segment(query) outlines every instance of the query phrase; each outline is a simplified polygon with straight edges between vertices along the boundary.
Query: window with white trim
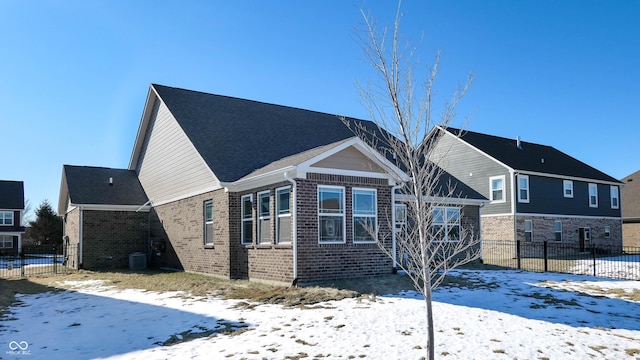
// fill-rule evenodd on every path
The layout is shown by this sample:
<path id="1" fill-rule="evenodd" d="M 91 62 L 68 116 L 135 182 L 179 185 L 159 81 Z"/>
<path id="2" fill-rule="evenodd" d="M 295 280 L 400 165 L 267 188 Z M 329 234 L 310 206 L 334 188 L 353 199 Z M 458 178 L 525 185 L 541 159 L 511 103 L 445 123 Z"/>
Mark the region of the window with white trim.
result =
<path id="1" fill-rule="evenodd" d="M 506 202 L 505 195 L 505 175 L 500 176 L 490 177 L 490 202 Z"/>
<path id="2" fill-rule="evenodd" d="M 574 194 L 573 189 L 573 181 L 569 180 L 563 180 L 563 196 L 566 198 L 573 198 Z"/>
<path id="3" fill-rule="evenodd" d="M 395 204 L 395 219 L 396 229 L 400 229 L 406 226 L 407 220 L 407 205 L 405 204 Z"/>
<path id="4" fill-rule="evenodd" d="M 525 203 L 529 203 L 530 199 L 529 198 L 529 176 L 525 175 L 518 175 L 518 202 Z"/>
<path id="5" fill-rule="evenodd" d="M 460 240 L 460 208 L 454 207 L 434 207 L 432 210 L 432 234 L 435 238 L 436 241 L 450 241 L 452 242 Z"/>
<path id="6" fill-rule="evenodd" d="M 257 240 L 258 244 L 267 244 L 271 242 L 270 223 L 270 192 L 269 190 L 257 193 L 258 202 L 257 209 L 258 213 Z"/>
<path id="7" fill-rule="evenodd" d="M 604 237 L 606 238 L 610 238 L 611 232 L 611 227 L 609 226 L 605 226 L 604 229 Z"/>
<path id="8" fill-rule="evenodd" d="M 619 207 L 619 189 L 617 186 L 613 186 L 613 184 L 610 188 L 611 200 L 611 208 L 614 209 L 618 209 Z"/>
<path id="9" fill-rule="evenodd" d="M 562 221 L 560 221 L 556 220 L 555 222 L 554 220 L 554 225 L 555 241 L 562 241 Z"/>
<path id="10" fill-rule="evenodd" d="M 345 214 L 345 188 L 333 186 L 318 186 L 318 211 L 319 243 L 346 243 L 345 233 L 346 231 Z"/>
<path id="11" fill-rule="evenodd" d="M 355 188 L 352 190 L 353 216 L 353 242 L 375 242 L 377 238 L 377 193 L 375 189 L 365 189 Z"/>
<path id="12" fill-rule="evenodd" d="M 0 211 L 0 226 L 4 225 L 9 226 L 13 226 L 14 224 L 14 212 L 12 211 Z"/>
<path id="13" fill-rule="evenodd" d="M 241 240 L 242 244 L 251 244 L 253 241 L 252 237 L 253 229 L 253 210 L 252 206 L 253 200 L 253 194 L 248 194 L 241 197 Z"/>
<path id="14" fill-rule="evenodd" d="M 13 236 L 7 235 L 0 235 L 0 249 L 14 248 L 13 247 Z"/>
<path id="15" fill-rule="evenodd" d="M 213 212 L 213 200 L 206 200 L 203 204 L 204 229 L 204 234 L 203 241 L 205 245 L 213 245 L 214 241 L 214 236 L 213 223 L 214 219 Z"/>
<path id="16" fill-rule="evenodd" d="M 598 191 L 597 184 L 593 183 L 589 183 L 588 185 L 589 199 L 589 207 L 597 208 L 598 206 Z"/>
<path id="17" fill-rule="evenodd" d="M 285 187 L 276 189 L 276 212 L 277 216 L 276 223 L 276 243 L 290 243 L 292 238 L 292 221 L 290 207 L 290 187 Z"/>
<path id="18" fill-rule="evenodd" d="M 530 242 L 531 242 L 533 238 L 532 233 L 532 220 L 524 220 L 524 227 L 525 241 Z"/>

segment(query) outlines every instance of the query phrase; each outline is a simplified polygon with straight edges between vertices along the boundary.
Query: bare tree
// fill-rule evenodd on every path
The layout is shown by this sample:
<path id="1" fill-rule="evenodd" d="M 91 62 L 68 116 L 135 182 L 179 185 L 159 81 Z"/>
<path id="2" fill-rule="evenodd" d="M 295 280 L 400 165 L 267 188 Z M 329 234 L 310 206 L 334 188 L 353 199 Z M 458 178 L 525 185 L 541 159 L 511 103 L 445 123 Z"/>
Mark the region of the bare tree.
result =
<path id="1" fill-rule="evenodd" d="M 479 236 L 464 218 L 463 200 L 451 201 L 461 195 L 455 190 L 455 183 L 441 168 L 432 154 L 437 137 L 430 137 L 435 126 L 447 128 L 456 116 L 456 107 L 471 85 L 473 76 L 469 75 L 465 83 L 457 87 L 449 99 L 444 101 L 440 116 L 434 117 L 433 95 L 440 57 L 440 51 L 436 53 L 434 65 L 425 67 L 425 75 L 421 80 L 416 78 L 417 63 L 413 59 L 413 49 L 408 45 L 402 45 L 399 32 L 401 15 L 399 2 L 394 24 L 391 29 L 384 27 L 380 33 L 374 20 L 362 10 L 363 26 L 356 34 L 367 61 L 373 68 L 378 77 L 376 81 L 358 85 L 362 99 L 369 112 L 370 117 L 379 127 L 373 131 L 355 123 L 356 130 L 378 150 L 383 149 L 411 179 L 400 187 L 398 198 L 404 201 L 406 208 L 401 207 L 396 216 L 405 218 L 406 228 L 396 232 L 397 249 L 390 249 L 381 243 L 381 249 L 395 259 L 399 253 L 401 258 L 395 265 L 404 270 L 411 279 L 415 287 L 424 297 L 427 329 L 426 340 L 427 359 L 434 359 L 434 334 L 432 304 L 432 290 L 444 280 L 447 271 L 479 257 Z M 390 220 L 392 229 L 396 225 Z"/>

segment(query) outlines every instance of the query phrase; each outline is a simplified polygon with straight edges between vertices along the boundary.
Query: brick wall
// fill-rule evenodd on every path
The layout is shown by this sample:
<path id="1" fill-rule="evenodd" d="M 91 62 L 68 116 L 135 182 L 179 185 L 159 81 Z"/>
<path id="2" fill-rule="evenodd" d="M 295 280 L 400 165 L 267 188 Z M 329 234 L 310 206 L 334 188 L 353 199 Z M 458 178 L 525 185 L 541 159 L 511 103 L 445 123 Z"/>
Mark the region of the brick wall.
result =
<path id="1" fill-rule="evenodd" d="M 514 217 L 509 215 L 504 216 L 485 216 L 481 218 L 482 224 L 482 240 L 506 240 L 513 241 L 515 237 L 514 232 Z"/>
<path id="2" fill-rule="evenodd" d="M 296 179 L 297 184 L 298 268 L 298 278 L 300 282 L 306 282 L 342 278 L 353 278 L 385 274 L 392 272 L 392 260 L 379 249 L 377 244 L 359 244 L 353 242 L 352 203 L 352 187 L 373 188 L 377 189 L 379 239 L 383 239 L 383 243 L 389 250 L 391 246 L 391 240 L 389 224 L 387 220 L 391 218 L 390 208 L 391 204 L 391 190 L 385 179 L 374 179 L 336 175 L 314 174 L 309 172 L 307 180 Z M 345 187 L 346 208 L 346 244 L 318 244 L 318 226 L 317 189 L 318 185 L 332 185 Z"/>
<path id="3" fill-rule="evenodd" d="M 80 208 L 75 208 L 65 215 L 64 220 L 64 226 L 63 233 L 69 240 L 69 244 L 74 245 L 77 247 L 80 241 Z M 68 258 L 67 261 L 68 266 L 74 269 L 79 269 L 79 258 L 78 260 L 79 250 L 73 256 Z"/>
<path id="4" fill-rule="evenodd" d="M 640 247 L 640 223 L 623 223 L 623 245 L 633 247 Z"/>
<path id="5" fill-rule="evenodd" d="M 230 196 L 230 217 L 229 221 L 230 235 L 232 277 L 286 284 L 291 284 L 294 279 L 293 274 L 293 247 L 292 243 L 282 244 L 276 244 L 276 207 L 275 193 L 277 188 L 291 186 L 290 182 L 285 181 L 278 183 L 239 193 L 235 193 Z M 257 209 L 258 203 L 257 193 L 269 191 L 270 199 L 270 218 L 268 222 L 268 227 L 271 241 L 267 244 L 257 244 Z M 241 244 L 241 197 L 248 194 L 253 194 L 253 244 Z"/>
<path id="6" fill-rule="evenodd" d="M 214 191 L 154 207 L 151 236 L 155 240 L 165 242 L 165 251 L 159 256 L 153 255 L 152 259 L 154 266 L 166 267 L 193 272 L 214 275 L 226 278 L 230 277 L 229 220 L 229 194 L 223 189 Z M 213 200 L 213 208 L 214 218 L 213 222 L 214 240 L 213 246 L 204 244 L 204 204 L 205 200 Z"/>
<path id="7" fill-rule="evenodd" d="M 127 268 L 129 264 L 129 254 L 136 252 L 148 253 L 148 212 L 142 212 L 118 211 L 82 210 L 82 267 L 86 269 L 111 268 Z"/>
<path id="8" fill-rule="evenodd" d="M 529 217 L 525 216 L 518 216 L 516 222 L 517 240 L 524 240 L 524 220 L 532 220 L 532 237 L 534 242 L 555 241 L 555 232 L 554 223 L 556 220 L 562 222 L 562 244 L 579 244 L 579 228 L 590 227 L 591 245 L 594 246 L 602 245 L 607 246 L 622 246 L 622 225 L 620 220 L 601 218 L 575 218 L 544 216 Z M 605 226 L 610 226 L 610 233 L 609 237 L 605 237 Z"/>

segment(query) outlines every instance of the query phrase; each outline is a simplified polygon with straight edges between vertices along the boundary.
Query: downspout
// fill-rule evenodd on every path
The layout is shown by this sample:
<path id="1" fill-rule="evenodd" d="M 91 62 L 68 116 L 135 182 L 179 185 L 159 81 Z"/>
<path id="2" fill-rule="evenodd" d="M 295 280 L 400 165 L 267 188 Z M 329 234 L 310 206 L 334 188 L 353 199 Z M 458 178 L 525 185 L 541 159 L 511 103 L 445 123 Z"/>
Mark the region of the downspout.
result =
<path id="1" fill-rule="evenodd" d="M 83 263 L 83 207 L 79 205 L 79 233 L 78 254 L 78 268 L 81 268 Z"/>
<path id="2" fill-rule="evenodd" d="M 482 226 L 482 214 L 481 216 L 482 209 L 486 204 L 486 202 L 481 203 L 481 204 L 478 209 L 478 223 L 479 227 L 478 232 L 480 248 L 480 262 L 483 263 L 483 259 L 482 257 L 483 251 L 483 247 Z"/>
<path id="3" fill-rule="evenodd" d="M 517 241 L 517 231 L 516 208 L 516 194 L 517 180 L 516 178 L 517 174 L 514 170 L 510 169 L 509 171 L 510 175 L 510 184 L 511 206 L 511 212 L 513 216 L 513 235 L 514 241 Z"/>
<path id="4" fill-rule="evenodd" d="M 394 273 L 397 269 L 397 255 L 396 222 L 396 217 L 395 204 L 396 206 L 395 196 L 396 190 L 400 188 L 405 185 L 394 185 L 391 189 L 391 209 L 392 217 L 391 215 L 392 221 L 392 251 L 393 267 Z"/>
<path id="5" fill-rule="evenodd" d="M 293 283 L 296 284 L 298 277 L 298 267 L 297 234 L 297 185 L 294 179 L 289 176 L 289 172 L 284 172 L 284 178 L 289 181 L 292 185 L 292 211 L 291 216 L 293 227 L 292 241 L 293 251 Z"/>

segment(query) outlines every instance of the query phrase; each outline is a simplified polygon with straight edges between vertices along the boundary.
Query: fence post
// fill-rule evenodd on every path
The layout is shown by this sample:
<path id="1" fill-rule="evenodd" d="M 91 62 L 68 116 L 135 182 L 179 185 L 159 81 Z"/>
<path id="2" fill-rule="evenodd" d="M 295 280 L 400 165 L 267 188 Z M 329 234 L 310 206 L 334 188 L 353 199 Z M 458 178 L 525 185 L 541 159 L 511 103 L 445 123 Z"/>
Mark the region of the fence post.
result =
<path id="1" fill-rule="evenodd" d="M 544 272 L 548 272 L 548 241 L 544 241 L 543 249 L 544 255 Z"/>
<path id="2" fill-rule="evenodd" d="M 517 240 L 516 243 L 516 247 L 517 265 L 517 269 L 520 270 L 521 268 L 521 240 Z"/>
<path id="3" fill-rule="evenodd" d="M 53 246 L 53 270 L 54 274 L 57 274 L 57 249 L 55 243 Z"/>
<path id="4" fill-rule="evenodd" d="M 596 252 L 595 247 L 592 247 L 591 252 L 592 250 L 593 262 L 593 276 L 595 277 L 597 276 L 596 263 Z"/>
<path id="5" fill-rule="evenodd" d="M 26 260 L 24 252 L 24 246 L 21 250 L 20 259 L 21 278 L 25 276 L 25 268 Z"/>

